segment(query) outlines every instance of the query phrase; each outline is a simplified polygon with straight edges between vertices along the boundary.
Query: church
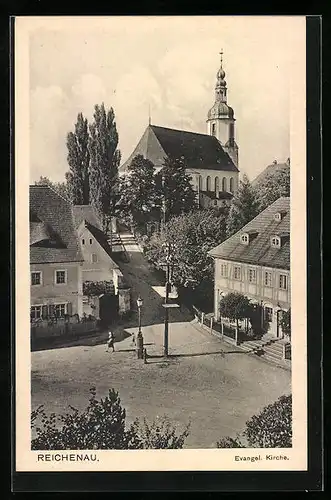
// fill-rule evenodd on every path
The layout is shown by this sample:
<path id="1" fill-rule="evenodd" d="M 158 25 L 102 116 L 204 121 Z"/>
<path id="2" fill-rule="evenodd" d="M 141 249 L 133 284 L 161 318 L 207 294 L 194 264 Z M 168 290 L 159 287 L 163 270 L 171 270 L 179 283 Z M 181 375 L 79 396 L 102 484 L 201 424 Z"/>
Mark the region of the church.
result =
<path id="1" fill-rule="evenodd" d="M 157 172 L 161 169 L 166 157 L 183 160 L 187 166 L 186 171 L 191 177 L 192 187 L 197 193 L 198 202 L 200 207 L 221 206 L 230 202 L 238 187 L 239 179 L 238 156 L 238 147 L 235 140 L 235 123 L 234 110 L 227 104 L 227 86 L 221 51 L 221 61 L 215 88 L 215 101 L 207 115 L 207 133 L 203 134 L 157 126 L 150 123 L 130 156 L 121 166 L 119 170 L 120 175 L 125 174 L 134 157 L 140 155 L 149 160 L 153 163 Z"/>

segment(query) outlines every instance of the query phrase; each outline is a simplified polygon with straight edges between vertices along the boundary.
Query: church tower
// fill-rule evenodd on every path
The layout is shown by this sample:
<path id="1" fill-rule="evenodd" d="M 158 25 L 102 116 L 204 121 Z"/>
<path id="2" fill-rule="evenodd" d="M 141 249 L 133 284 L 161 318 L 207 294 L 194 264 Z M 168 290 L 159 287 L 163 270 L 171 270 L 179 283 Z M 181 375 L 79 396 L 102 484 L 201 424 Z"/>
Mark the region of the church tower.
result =
<path id="1" fill-rule="evenodd" d="M 215 103 L 209 111 L 207 117 L 207 133 L 216 137 L 222 145 L 224 150 L 228 153 L 235 165 L 238 167 L 238 147 L 235 141 L 235 124 L 234 111 L 227 103 L 227 84 L 225 80 L 225 72 L 223 69 L 223 51 L 221 51 L 221 61 L 220 68 L 217 73 L 217 80 L 215 88 Z"/>

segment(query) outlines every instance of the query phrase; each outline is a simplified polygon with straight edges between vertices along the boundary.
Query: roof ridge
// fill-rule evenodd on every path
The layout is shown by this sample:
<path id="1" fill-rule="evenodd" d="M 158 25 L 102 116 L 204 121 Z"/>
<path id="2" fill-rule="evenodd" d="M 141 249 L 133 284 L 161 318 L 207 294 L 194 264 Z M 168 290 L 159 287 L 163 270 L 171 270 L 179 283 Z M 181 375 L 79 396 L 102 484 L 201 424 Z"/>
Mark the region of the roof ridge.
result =
<path id="1" fill-rule="evenodd" d="M 152 127 L 154 127 L 177 132 L 182 132 L 195 135 L 199 135 L 214 138 L 217 140 L 218 139 L 214 136 L 211 136 L 211 135 L 200 132 L 195 132 L 182 129 L 178 129 L 170 127 L 165 127 L 157 125 L 149 125 L 148 127 L 154 128 Z"/>

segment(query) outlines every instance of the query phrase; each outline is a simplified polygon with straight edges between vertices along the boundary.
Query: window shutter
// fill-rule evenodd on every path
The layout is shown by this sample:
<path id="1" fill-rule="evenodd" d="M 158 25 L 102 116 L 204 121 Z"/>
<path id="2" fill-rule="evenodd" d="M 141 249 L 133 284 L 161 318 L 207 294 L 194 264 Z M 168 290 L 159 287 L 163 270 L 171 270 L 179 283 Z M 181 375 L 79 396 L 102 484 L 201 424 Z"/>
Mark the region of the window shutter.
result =
<path id="1" fill-rule="evenodd" d="M 42 317 L 43 319 L 47 319 L 48 314 L 47 313 L 47 305 L 43 305 L 42 308 Z"/>
<path id="2" fill-rule="evenodd" d="M 67 306 L 67 314 L 70 316 L 72 316 L 72 303 L 68 303 Z"/>
<path id="3" fill-rule="evenodd" d="M 55 309 L 54 304 L 50 304 L 49 307 L 49 316 L 52 317 L 54 316 Z"/>

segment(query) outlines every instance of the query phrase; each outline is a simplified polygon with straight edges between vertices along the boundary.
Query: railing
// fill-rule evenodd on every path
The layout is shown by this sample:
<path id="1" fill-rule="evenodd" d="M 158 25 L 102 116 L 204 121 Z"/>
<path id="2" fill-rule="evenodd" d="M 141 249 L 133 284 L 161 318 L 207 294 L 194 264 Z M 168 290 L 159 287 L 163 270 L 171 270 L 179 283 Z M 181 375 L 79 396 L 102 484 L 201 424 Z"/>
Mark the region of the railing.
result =
<path id="1" fill-rule="evenodd" d="M 239 344 L 245 334 L 235 325 L 229 323 L 231 322 L 223 321 L 215 321 L 214 315 L 211 313 L 205 313 L 199 309 L 195 306 L 192 306 L 193 311 L 196 319 L 202 326 L 204 326 L 210 330 L 210 332 L 215 334 L 221 338 L 232 343 Z"/>

